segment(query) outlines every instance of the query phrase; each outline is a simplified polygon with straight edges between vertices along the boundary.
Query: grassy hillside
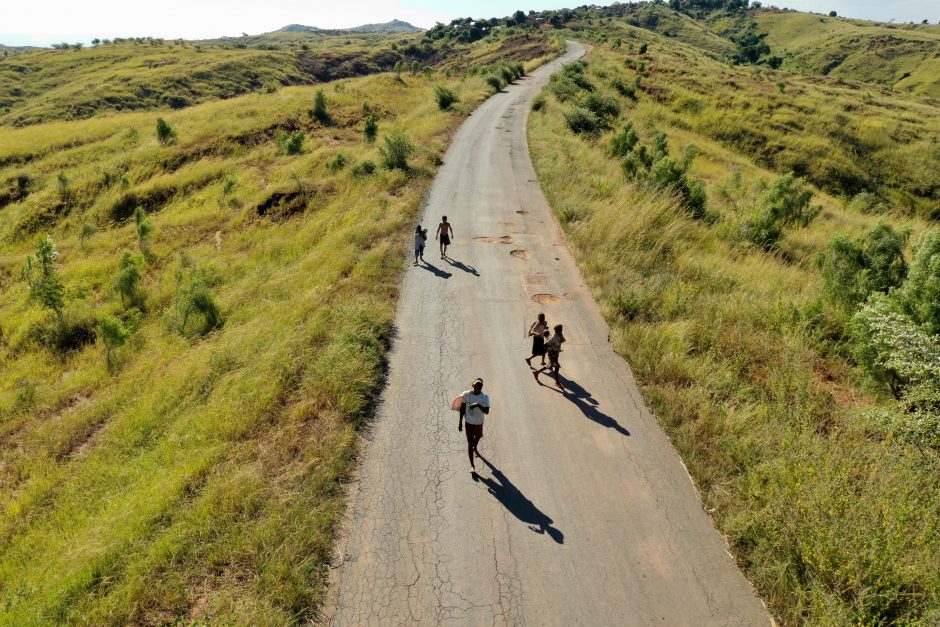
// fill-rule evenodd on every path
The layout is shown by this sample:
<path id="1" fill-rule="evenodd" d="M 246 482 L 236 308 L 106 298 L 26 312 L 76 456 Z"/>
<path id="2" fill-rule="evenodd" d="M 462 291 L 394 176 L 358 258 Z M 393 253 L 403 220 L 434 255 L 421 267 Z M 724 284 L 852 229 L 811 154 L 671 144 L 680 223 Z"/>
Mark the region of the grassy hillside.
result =
<path id="1" fill-rule="evenodd" d="M 940 99 L 940 27 L 933 25 L 897 25 L 795 12 L 775 12 L 767 11 L 758 13 L 755 18 L 760 30 L 767 33 L 767 41 L 774 53 L 784 58 L 784 69 L 803 73 L 828 75 L 847 80 L 869 82 Z"/>
<path id="2" fill-rule="evenodd" d="M 920 180 L 934 187 L 940 166 L 940 111 L 918 98 L 869 93 L 831 81 L 717 63 L 685 44 L 630 27 L 624 18 L 608 23 L 572 23 L 582 31 L 594 30 L 596 45 L 583 72 L 555 81 L 530 116 L 530 149 L 540 181 L 575 250 L 580 265 L 612 328 L 612 342 L 633 368 L 647 399 L 684 459 L 715 521 L 728 537 L 736 557 L 782 625 L 935 624 L 940 621 L 940 455 L 882 429 L 871 415 L 895 405 L 888 388 L 870 381 L 855 361 L 847 314 L 831 300 L 816 262 L 835 233 L 859 238 L 885 220 L 917 241 L 936 215 L 937 196 L 919 197 Z M 781 239 L 765 249 L 754 238 L 758 208 L 773 205 L 784 174 L 797 169 L 813 183 L 804 218 L 784 227 Z M 893 199 L 874 213 L 862 213 L 850 195 L 861 181 Z M 912 213 L 904 200 L 911 197 L 920 210 Z"/>
<path id="3" fill-rule="evenodd" d="M 476 58 L 483 65 L 515 53 L 524 59 L 545 55 L 551 48 L 542 37 L 528 37 L 491 39 L 473 46 L 436 47 L 423 45 L 420 36 L 403 34 L 326 34 L 285 32 L 233 39 L 196 42 L 145 39 L 106 44 L 80 50 L 39 50 L 0 59 L 0 125 L 24 126 L 56 120 L 82 119 L 108 112 L 162 108 L 179 109 L 210 100 L 228 98 L 256 91 L 273 91 L 283 86 L 309 84 L 392 70 L 396 64 L 432 68 Z"/>
<path id="4" fill-rule="evenodd" d="M 183 623 L 286 624 L 307 621 L 316 611 L 359 427 L 381 385 L 399 278 L 416 214 L 453 130 L 490 91 L 482 77 L 383 73 L 324 85 L 325 113 L 313 116 L 317 87 L 291 87 L 163 112 L 132 112 L 0 130 L 0 439 L 0 624 L 150 624 Z M 405 170 L 384 168 L 382 150 L 415 147 Z M 435 86 L 446 86 L 460 97 L 451 110 L 441 111 L 435 101 Z M 479 59 L 503 49 L 503 41 L 483 41 L 474 50 Z M 121 56 L 121 47 L 50 59 Z M 377 123 L 377 142 L 367 142 L 363 130 L 370 119 Z M 203 53 L 190 49 L 163 51 L 184 60 Z M 160 115 L 170 126 L 161 143 L 155 129 Z M 32 259 L 31 282 L 20 277 L 26 258 Z M 40 244 L 48 234 L 56 246 L 54 255 Z"/>

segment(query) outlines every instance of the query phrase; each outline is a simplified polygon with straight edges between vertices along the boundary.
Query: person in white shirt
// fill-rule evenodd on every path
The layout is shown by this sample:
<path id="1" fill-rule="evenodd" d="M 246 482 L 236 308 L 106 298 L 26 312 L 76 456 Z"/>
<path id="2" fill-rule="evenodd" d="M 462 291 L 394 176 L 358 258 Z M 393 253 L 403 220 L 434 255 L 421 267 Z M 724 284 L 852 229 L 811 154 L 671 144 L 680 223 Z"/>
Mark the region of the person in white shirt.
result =
<path id="1" fill-rule="evenodd" d="M 482 392 L 483 384 L 482 378 L 477 378 L 472 382 L 471 389 L 462 393 L 463 401 L 459 410 L 459 416 L 458 431 L 463 430 L 463 423 L 466 422 L 466 434 L 468 445 L 468 454 L 472 470 L 475 473 L 475 455 L 479 456 L 477 449 L 478 442 L 483 436 L 483 428 L 484 416 L 489 414 L 490 408 L 490 402 L 488 396 Z"/>

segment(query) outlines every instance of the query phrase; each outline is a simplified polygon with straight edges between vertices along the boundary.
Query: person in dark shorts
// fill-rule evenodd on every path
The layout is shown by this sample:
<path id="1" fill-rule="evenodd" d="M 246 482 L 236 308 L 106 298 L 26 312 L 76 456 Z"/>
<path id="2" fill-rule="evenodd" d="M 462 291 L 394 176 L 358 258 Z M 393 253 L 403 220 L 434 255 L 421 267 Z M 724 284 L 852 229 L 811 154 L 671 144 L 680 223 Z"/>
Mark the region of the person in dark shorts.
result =
<path id="1" fill-rule="evenodd" d="M 471 472 L 476 472 L 474 455 L 479 456 L 477 449 L 478 442 L 483 436 L 483 428 L 484 416 L 490 412 L 490 402 L 488 396 L 482 392 L 483 384 L 482 378 L 476 378 L 471 385 L 471 389 L 462 393 L 463 401 L 460 406 L 459 415 L 458 431 L 463 430 L 463 423 L 466 422 L 466 434 L 468 446 L 468 454 L 472 470 Z"/>
<path id="2" fill-rule="evenodd" d="M 419 257 L 423 262 L 423 255 L 427 238 L 427 230 L 422 228 L 420 224 L 416 226 L 415 233 L 414 248 L 415 260 L 413 265 L 419 265 Z"/>
<path id="3" fill-rule="evenodd" d="M 453 230 L 447 219 L 447 216 L 442 216 L 442 220 L 437 229 L 436 237 L 439 241 L 440 245 L 441 258 L 445 260 L 446 256 L 447 245 L 450 245 L 453 235 Z"/>
<path id="4" fill-rule="evenodd" d="M 554 326 L 554 334 L 545 344 L 545 348 L 549 361 L 549 365 L 533 372 L 534 379 L 540 383 L 538 375 L 547 370 L 553 373 L 557 387 L 562 390 L 566 389 L 561 385 L 559 376 L 560 367 L 559 358 L 561 350 L 561 346 L 566 340 L 563 335 L 563 328 L 561 324 Z"/>
<path id="5" fill-rule="evenodd" d="M 526 358 L 527 363 L 531 368 L 531 360 L 536 357 L 541 357 L 541 366 L 545 366 L 545 338 L 548 334 L 548 325 L 544 313 L 539 313 L 536 320 L 531 326 L 529 330 L 529 336 L 533 337 L 532 352 L 530 357 Z"/>

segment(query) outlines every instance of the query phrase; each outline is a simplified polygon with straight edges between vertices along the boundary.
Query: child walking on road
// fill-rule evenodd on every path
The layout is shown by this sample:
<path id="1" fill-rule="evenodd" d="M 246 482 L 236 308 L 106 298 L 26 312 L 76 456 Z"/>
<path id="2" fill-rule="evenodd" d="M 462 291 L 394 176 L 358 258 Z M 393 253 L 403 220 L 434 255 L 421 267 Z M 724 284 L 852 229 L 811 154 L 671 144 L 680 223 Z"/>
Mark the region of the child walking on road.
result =
<path id="1" fill-rule="evenodd" d="M 544 313 L 539 313 L 536 320 L 531 326 L 529 330 L 529 336 L 533 337 L 532 352 L 530 357 L 526 358 L 526 361 L 531 368 L 531 360 L 537 356 L 541 358 L 541 365 L 545 367 L 545 337 L 548 333 L 548 325 Z"/>
<path id="2" fill-rule="evenodd" d="M 413 265 L 419 265 L 419 257 L 423 262 L 423 255 L 427 238 L 427 230 L 422 228 L 420 224 L 416 226 L 415 234 L 414 247 L 415 260 Z"/>
<path id="3" fill-rule="evenodd" d="M 478 378 L 473 381 L 470 389 L 462 393 L 463 400 L 460 406 L 459 413 L 458 431 L 463 430 L 463 423 L 466 422 L 466 434 L 468 446 L 468 454 L 472 470 L 471 472 L 476 472 L 474 455 L 480 456 L 477 450 L 478 441 L 483 437 L 483 428 L 484 416 L 490 412 L 490 402 L 488 396 L 482 392 L 483 384 L 482 378 Z"/>
<path id="4" fill-rule="evenodd" d="M 554 327 L 554 334 L 545 344 L 545 348 L 549 361 L 549 365 L 534 371 L 533 375 L 536 381 L 540 383 L 538 375 L 547 370 L 553 373 L 556 386 L 562 390 L 566 389 L 561 385 L 559 376 L 560 367 L 559 358 L 561 350 L 561 346 L 566 340 L 563 335 L 563 326 L 560 324 Z"/>

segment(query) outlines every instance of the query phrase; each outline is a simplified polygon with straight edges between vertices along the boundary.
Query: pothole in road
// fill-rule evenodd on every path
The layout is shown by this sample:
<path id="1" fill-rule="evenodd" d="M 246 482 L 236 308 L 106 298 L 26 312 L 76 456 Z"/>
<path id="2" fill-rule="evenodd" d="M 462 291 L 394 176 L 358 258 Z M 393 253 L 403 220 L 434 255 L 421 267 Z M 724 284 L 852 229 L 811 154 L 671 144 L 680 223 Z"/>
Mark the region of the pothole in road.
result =
<path id="1" fill-rule="evenodd" d="M 545 293 L 540 293 L 532 296 L 531 299 L 535 302 L 542 304 L 551 304 L 559 302 L 561 300 L 556 296 L 551 294 Z"/>
<path id="2" fill-rule="evenodd" d="M 526 250 L 520 249 L 517 249 L 510 251 L 510 255 L 524 261 L 528 259 L 528 254 Z"/>
<path id="3" fill-rule="evenodd" d="M 511 244 L 512 240 L 510 236 L 506 235 L 501 236 L 489 237 L 474 237 L 473 239 L 480 242 L 484 243 L 497 244 Z"/>
<path id="4" fill-rule="evenodd" d="M 524 210 L 517 210 L 516 213 L 522 215 L 524 215 L 528 213 L 528 211 Z"/>

